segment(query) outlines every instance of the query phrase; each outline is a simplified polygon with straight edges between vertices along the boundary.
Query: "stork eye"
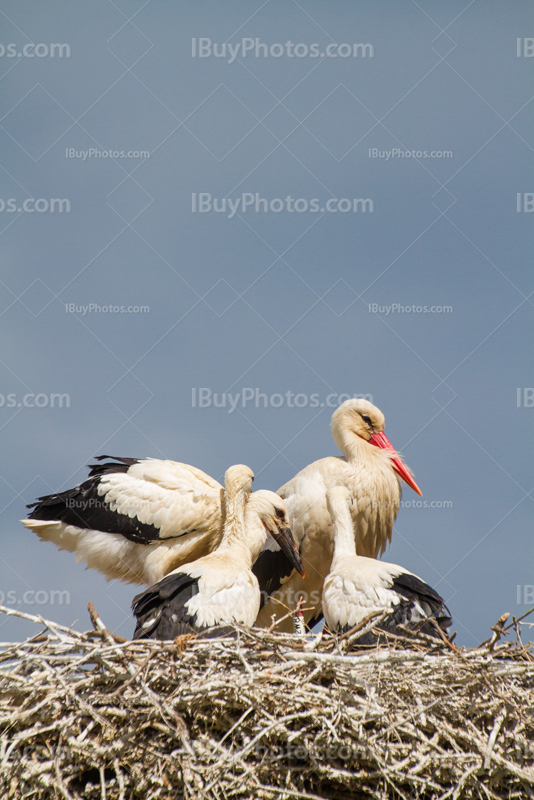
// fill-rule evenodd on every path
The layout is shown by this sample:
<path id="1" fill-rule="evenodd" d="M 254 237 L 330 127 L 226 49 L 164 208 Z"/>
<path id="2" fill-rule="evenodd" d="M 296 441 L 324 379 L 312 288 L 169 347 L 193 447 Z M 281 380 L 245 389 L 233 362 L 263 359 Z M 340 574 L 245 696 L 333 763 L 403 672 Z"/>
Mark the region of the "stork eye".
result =
<path id="1" fill-rule="evenodd" d="M 372 421 L 369 417 L 365 415 L 361 415 L 364 422 L 370 426 L 372 427 Z"/>
<path id="2" fill-rule="evenodd" d="M 280 519 L 284 519 L 285 518 L 285 514 L 283 510 L 279 508 L 275 508 L 275 512 L 276 516 Z"/>

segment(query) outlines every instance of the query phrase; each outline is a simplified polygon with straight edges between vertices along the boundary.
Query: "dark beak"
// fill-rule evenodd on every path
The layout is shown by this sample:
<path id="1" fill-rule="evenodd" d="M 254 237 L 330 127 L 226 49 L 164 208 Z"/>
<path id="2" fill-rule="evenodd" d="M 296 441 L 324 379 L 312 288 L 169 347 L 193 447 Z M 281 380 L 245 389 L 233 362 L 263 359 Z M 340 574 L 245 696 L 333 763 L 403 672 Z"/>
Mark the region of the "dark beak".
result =
<path id="1" fill-rule="evenodd" d="M 284 528 L 279 528 L 277 532 L 269 531 L 281 549 L 291 565 L 296 569 L 299 574 L 303 577 L 305 576 L 303 564 L 290 528 L 286 527 Z"/>

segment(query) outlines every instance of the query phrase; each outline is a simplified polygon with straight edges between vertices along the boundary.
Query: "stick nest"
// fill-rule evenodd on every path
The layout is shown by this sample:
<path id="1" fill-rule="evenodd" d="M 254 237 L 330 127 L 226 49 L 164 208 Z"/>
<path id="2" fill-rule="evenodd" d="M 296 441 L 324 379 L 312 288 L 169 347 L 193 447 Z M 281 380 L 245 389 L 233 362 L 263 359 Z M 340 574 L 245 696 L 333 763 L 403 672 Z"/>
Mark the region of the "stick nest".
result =
<path id="1" fill-rule="evenodd" d="M 390 637 L 385 645 L 360 652 L 356 634 L 340 639 L 283 635 L 264 630 L 236 628 L 236 637 L 204 640 L 183 636 L 172 642 L 128 642 L 110 634 L 93 610 L 95 630 L 84 633 L 1 607 L 0 610 L 44 624 L 45 630 L 26 642 L 0 644 L 0 798 L 127 800 L 161 798 L 400 798 L 534 798 L 534 658 L 531 648 L 522 646 L 516 622 L 516 642 L 499 641 L 505 630 L 502 617 L 489 641 L 471 651 L 423 637 Z"/>

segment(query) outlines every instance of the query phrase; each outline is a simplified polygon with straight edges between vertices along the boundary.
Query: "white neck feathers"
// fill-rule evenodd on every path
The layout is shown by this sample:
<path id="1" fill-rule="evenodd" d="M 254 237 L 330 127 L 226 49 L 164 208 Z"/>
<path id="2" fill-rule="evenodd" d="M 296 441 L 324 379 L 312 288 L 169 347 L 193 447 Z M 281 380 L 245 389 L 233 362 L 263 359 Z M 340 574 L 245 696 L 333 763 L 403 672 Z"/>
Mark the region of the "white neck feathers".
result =
<path id="1" fill-rule="evenodd" d="M 245 524 L 245 507 L 251 492 L 253 472 L 247 467 L 239 465 L 228 469 L 225 475 L 225 491 L 224 495 L 225 511 L 225 520 L 221 542 L 217 550 L 219 551 L 231 550 L 233 559 L 238 560 L 250 561 L 250 550 L 247 540 Z"/>
<path id="2" fill-rule="evenodd" d="M 260 515 L 261 509 L 264 504 L 266 496 L 272 493 L 260 490 L 251 494 L 247 502 L 245 510 L 245 527 L 247 539 L 247 543 L 251 554 L 252 564 L 256 561 L 267 539 L 270 534 L 264 524 Z"/>
<path id="3" fill-rule="evenodd" d="M 327 503 L 330 514 L 332 518 L 334 531 L 334 551 L 332 565 L 331 569 L 334 570 L 339 563 L 341 563 L 348 558 L 356 556 L 356 551 L 352 518 L 349 506 L 351 499 L 349 492 L 344 486 L 337 486 L 327 492 Z"/>

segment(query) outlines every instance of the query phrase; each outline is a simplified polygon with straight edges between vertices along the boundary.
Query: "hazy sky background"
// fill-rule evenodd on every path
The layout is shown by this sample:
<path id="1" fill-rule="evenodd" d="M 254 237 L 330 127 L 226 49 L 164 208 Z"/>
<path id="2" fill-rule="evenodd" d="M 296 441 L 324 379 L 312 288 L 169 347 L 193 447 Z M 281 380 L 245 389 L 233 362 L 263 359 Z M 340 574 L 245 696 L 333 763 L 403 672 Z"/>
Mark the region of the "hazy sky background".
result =
<path id="1" fill-rule="evenodd" d="M 451 607 L 459 643 L 471 646 L 484 639 L 502 612 L 520 615 L 534 604 L 534 550 L 532 530 L 532 339 L 533 111 L 534 29 L 530 2 L 426 2 L 293 0 L 100 2 L 13 0 L 0 3 L 2 108 L 0 124 L 2 180 L 0 222 L 2 251 L 0 425 L 2 438 L 0 592 L 5 604 L 87 630 L 90 599 L 112 631 L 130 637 L 133 628 L 129 605 L 138 588 L 107 581 L 22 527 L 26 502 L 82 481 L 94 454 L 168 458 L 196 465 L 220 481 L 228 465 L 246 462 L 256 472 L 255 488 L 276 489 L 312 460 L 335 453 L 326 398 L 331 394 L 368 394 L 385 414 L 388 435 L 413 470 L 427 506 L 407 487 L 387 559 L 419 574 L 441 592 Z M 192 389 L 241 395 L 236 409 L 192 406 Z M 192 196 L 202 194 L 241 203 L 237 213 L 193 212 Z M 28 622 L 2 616 L 0 639 L 22 638 L 37 631 Z M 239 48 L 237 58 L 199 57 L 200 39 Z M 280 399 L 242 403 L 246 388 Z M 118 151 L 117 156 L 66 157 L 70 151 Z M 103 311 L 107 307 L 149 307 L 143 313 Z M 120 151 L 147 151 L 150 157 L 120 157 Z M 242 210 L 243 195 L 273 204 L 257 203 Z M 329 199 L 344 201 L 336 212 L 324 210 Z M 450 152 L 448 157 L 423 157 L 424 152 Z M 285 393 L 300 394 L 298 409 Z M 453 310 L 419 312 L 411 306 Z"/>

